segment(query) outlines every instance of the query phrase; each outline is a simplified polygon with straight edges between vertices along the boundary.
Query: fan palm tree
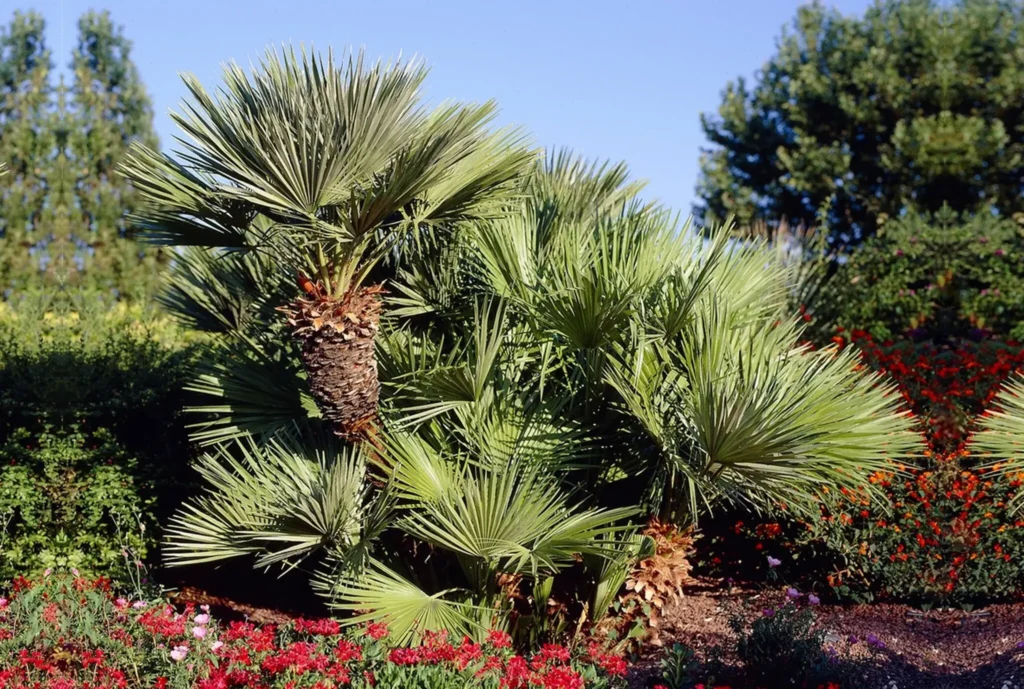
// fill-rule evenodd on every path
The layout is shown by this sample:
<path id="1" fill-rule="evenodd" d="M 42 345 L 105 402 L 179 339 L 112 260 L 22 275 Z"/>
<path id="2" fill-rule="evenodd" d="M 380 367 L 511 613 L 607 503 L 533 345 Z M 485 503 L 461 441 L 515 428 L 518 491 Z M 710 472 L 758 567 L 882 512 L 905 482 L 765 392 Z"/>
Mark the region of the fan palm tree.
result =
<path id="1" fill-rule="evenodd" d="M 548 402 L 560 426 L 577 428 L 577 437 L 601 460 L 570 480 L 598 496 L 627 496 L 666 518 L 685 523 L 720 500 L 764 508 L 782 504 L 811 513 L 822 488 L 871 488 L 866 475 L 915 449 L 917 441 L 892 385 L 859 370 L 854 352 L 810 351 L 802 345 L 800 320 L 787 313 L 791 291 L 801 282 L 801 264 L 783 260 L 766 241 L 732 242 L 729 228 L 712 231 L 710 241 L 676 222 L 664 209 L 638 201 L 623 166 L 598 166 L 562 153 L 550 157 L 530 178 L 524 213 L 470 227 L 478 283 L 507 306 L 509 323 L 504 350 L 521 361 L 512 387 Z M 452 386 L 457 367 L 430 351 L 429 336 L 415 346 L 419 358 L 385 344 L 387 379 L 393 381 L 391 401 L 402 424 L 420 423 L 437 415 L 460 414 L 509 396 L 502 379 L 482 376 L 480 370 L 500 370 L 500 366 L 464 368 L 473 385 Z M 430 311 L 429 294 L 421 299 L 423 310 Z"/>
<path id="2" fill-rule="evenodd" d="M 870 487 L 866 473 L 911 450 L 915 440 L 891 387 L 857 370 L 851 354 L 801 349 L 799 326 L 784 315 L 794 277 L 760 243 L 734 244 L 722 230 L 707 241 L 655 204 L 641 202 L 624 165 L 596 165 L 559 152 L 518 180 L 525 153 L 479 210 L 405 228 L 402 218 L 372 235 L 389 253 L 365 251 L 359 261 L 385 261 L 393 276 L 377 344 L 383 430 L 374 450 L 328 445 L 317 431 L 321 414 L 333 426 L 336 418 L 312 379 L 317 375 L 303 336 L 295 354 L 272 309 L 293 287 L 279 266 L 304 237 L 319 252 L 321 223 L 340 221 L 336 210 L 302 224 L 265 205 L 245 216 L 237 253 L 194 248 L 182 252 L 163 302 L 195 326 L 224 336 L 226 354 L 192 386 L 210 400 L 195 438 L 211 447 L 198 464 L 208 489 L 181 510 L 170 527 L 168 557 L 173 565 L 249 555 L 260 565 L 297 566 L 319 554 L 315 586 L 335 608 L 359 613 L 353 620 L 384 619 L 406 637 L 436 626 L 469 632 L 487 624 L 513 624 L 509 598 L 545 605 L 556 579 L 584 567 L 590 617 L 601 617 L 640 546 L 633 517 L 656 512 L 684 523 L 723 500 L 772 510 L 781 504 L 813 514 L 816 494 L 824 487 Z M 195 223 L 183 209 L 173 219 L 148 212 L 153 233 Z M 221 185 L 214 199 L 230 208 L 237 190 Z M 201 227 L 226 234 L 227 212 Z M 313 263 L 303 275 L 320 275 L 313 288 L 324 291 L 328 281 Z M 164 193 L 142 181 L 154 201 Z M 290 320 L 306 318 L 293 303 Z"/>
<path id="3" fill-rule="evenodd" d="M 292 51 L 267 54 L 251 77 L 235 64 L 225 68 L 224 87 L 213 97 L 191 75 L 184 78 L 192 99 L 174 119 L 186 137 L 178 160 L 136 144 L 122 168 L 147 203 L 133 220 L 143 236 L 158 244 L 259 253 L 272 268 L 295 279 L 291 301 L 280 306 L 298 341 L 310 391 L 322 413 L 343 439 L 358 440 L 377 413 L 379 389 L 374 348 L 382 306 L 382 285 L 369 283 L 373 268 L 384 258 L 457 223 L 500 218 L 519 194 L 519 178 L 535 156 L 517 131 L 488 132 L 485 128 L 496 112 L 493 102 L 477 106 L 446 104 L 428 112 L 417 99 L 426 71 L 419 63 L 367 65 L 360 53 L 342 63 Z M 190 298 L 203 300 L 200 291 L 217 287 L 199 285 Z"/>
<path id="4" fill-rule="evenodd" d="M 972 448 L 980 453 L 990 455 L 992 459 L 991 467 L 999 474 L 1024 474 L 1024 376 L 1018 374 L 1005 384 L 995 401 L 993 410 L 982 416 L 979 430 L 973 437 L 971 442 Z M 1007 507 L 1014 513 L 1024 507 L 1024 493 L 1018 492 Z"/>

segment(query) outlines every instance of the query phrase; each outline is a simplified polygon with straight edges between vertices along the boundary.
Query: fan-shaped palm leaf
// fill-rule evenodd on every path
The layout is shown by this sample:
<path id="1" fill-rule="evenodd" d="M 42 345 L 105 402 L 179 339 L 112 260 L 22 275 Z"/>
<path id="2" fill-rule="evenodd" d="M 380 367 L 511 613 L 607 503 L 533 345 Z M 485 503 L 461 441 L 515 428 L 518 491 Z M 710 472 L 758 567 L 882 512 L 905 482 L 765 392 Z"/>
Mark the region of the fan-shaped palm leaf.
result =
<path id="1" fill-rule="evenodd" d="M 465 599 L 470 592 L 452 588 L 430 595 L 404 577 L 380 563 L 373 563 L 357 577 L 340 576 L 331 569 L 324 570 L 314 581 L 315 590 L 328 599 L 328 605 L 335 610 L 357 613 L 344 619 L 344 624 L 353 625 L 371 621 L 382 622 L 387 625 L 392 639 L 397 643 L 415 642 L 427 631 L 446 630 L 454 636 L 468 635 L 477 636 L 488 627 L 480 623 L 481 611 L 463 600 L 452 600 L 457 597 Z"/>
<path id="2" fill-rule="evenodd" d="M 356 546 L 364 536 L 364 518 L 369 508 L 364 462 L 358 451 L 322 438 L 318 448 L 305 446 L 297 438 L 279 435 L 264 442 L 247 439 L 203 455 L 196 466 L 206 485 L 205 494 L 186 503 L 172 519 L 168 528 L 165 556 L 169 564 L 178 565 L 212 561 L 244 555 L 255 555 L 257 566 L 285 563 L 293 564 L 326 546 L 342 551 Z"/>
<path id="3" fill-rule="evenodd" d="M 982 417 L 980 430 L 974 435 L 971 443 L 974 450 L 990 455 L 995 469 L 999 474 L 1024 473 L 1024 377 L 1017 375 L 1006 384 L 997 397 L 993 409 Z M 1024 495 L 1018 493 L 1008 506 L 1014 512 L 1019 511 L 1024 504 Z"/>

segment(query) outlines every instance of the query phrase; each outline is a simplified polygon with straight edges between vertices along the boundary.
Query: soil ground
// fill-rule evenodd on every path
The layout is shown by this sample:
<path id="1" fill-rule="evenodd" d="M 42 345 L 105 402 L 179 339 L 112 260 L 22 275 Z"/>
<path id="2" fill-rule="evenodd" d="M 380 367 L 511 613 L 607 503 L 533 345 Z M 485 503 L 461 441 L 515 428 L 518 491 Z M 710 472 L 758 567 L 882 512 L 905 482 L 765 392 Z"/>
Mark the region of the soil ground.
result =
<path id="1" fill-rule="evenodd" d="M 818 626 L 826 632 L 828 641 L 843 656 L 848 655 L 858 663 L 857 685 L 843 689 L 1010 689 L 1024 685 L 1024 652 L 1016 646 L 1024 639 L 1024 604 L 998 605 L 969 613 L 958 610 L 947 610 L 922 612 L 903 605 L 878 603 L 867 605 L 821 605 L 816 608 Z M 760 615 L 763 609 L 778 606 L 784 601 L 784 593 L 738 589 L 727 590 L 719 581 L 703 580 L 690 587 L 681 601 L 664 614 L 665 643 L 682 642 L 704 655 L 711 647 L 733 648 L 736 640 L 728 621 L 734 615 L 741 614 L 748 619 Z M 634 687 L 650 686 L 656 668 L 655 655 L 639 662 Z M 871 633 L 886 645 L 881 649 L 870 649 L 864 640 Z M 726 657 L 726 661 L 738 664 L 738 659 Z M 850 637 L 856 637 L 857 643 L 850 644 Z"/>

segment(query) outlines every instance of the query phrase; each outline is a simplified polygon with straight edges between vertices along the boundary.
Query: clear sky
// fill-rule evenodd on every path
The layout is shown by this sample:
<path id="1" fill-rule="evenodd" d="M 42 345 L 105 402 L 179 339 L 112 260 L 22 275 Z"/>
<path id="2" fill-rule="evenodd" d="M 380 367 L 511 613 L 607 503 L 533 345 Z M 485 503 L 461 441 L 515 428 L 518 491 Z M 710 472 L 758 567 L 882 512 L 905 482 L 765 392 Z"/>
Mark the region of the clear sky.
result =
<path id="1" fill-rule="evenodd" d="M 566 146 L 589 157 L 627 161 L 635 177 L 648 180 L 647 193 L 688 215 L 695 198 L 699 150 L 704 144 L 698 114 L 716 110 L 725 83 L 741 75 L 751 77 L 773 53 L 781 27 L 793 19 L 800 0 L 448 0 L 389 0 L 108 0 L 99 4 L 74 0 L 6 0 L 2 8 L 37 9 L 45 15 L 56 62 L 66 66 L 75 41 L 77 17 L 89 8 L 109 10 L 134 44 L 133 57 L 154 103 L 156 130 L 165 149 L 173 146 L 174 128 L 167 114 L 185 95 L 178 73 L 192 72 L 209 88 L 220 84 L 220 65 L 231 58 L 246 65 L 270 44 L 306 42 L 318 49 L 365 47 L 370 57 L 421 56 L 431 67 L 426 93 L 431 102 L 447 98 L 476 101 L 495 98 L 501 106 L 501 123 L 526 126 L 540 146 Z M 846 14 L 861 14 L 870 0 L 824 0 Z"/>

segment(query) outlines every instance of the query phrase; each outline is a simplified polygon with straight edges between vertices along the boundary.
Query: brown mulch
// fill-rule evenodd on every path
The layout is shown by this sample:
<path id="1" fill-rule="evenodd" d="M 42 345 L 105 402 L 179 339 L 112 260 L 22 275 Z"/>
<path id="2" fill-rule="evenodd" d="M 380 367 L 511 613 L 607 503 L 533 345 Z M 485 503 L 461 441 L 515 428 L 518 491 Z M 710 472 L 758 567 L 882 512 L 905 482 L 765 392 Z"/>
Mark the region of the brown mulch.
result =
<path id="1" fill-rule="evenodd" d="M 954 610 L 920 612 L 904 605 L 878 603 L 867 605 L 822 605 L 817 608 L 818 626 L 826 631 L 828 641 L 843 656 L 857 661 L 860 686 L 842 689 L 894 689 L 925 689 L 1003 689 L 1005 681 L 1023 686 L 1024 654 L 1015 646 L 1024 639 L 1024 604 L 998 605 L 970 613 Z M 665 645 L 680 641 L 704 656 L 712 647 L 735 648 L 735 638 L 728 621 L 737 614 L 750 621 L 765 609 L 779 606 L 785 599 L 783 592 L 738 588 L 728 590 L 716 580 L 697 580 L 678 604 L 666 611 L 662 624 Z M 632 686 L 641 687 L 653 685 L 657 655 L 656 651 L 641 661 Z M 872 651 L 863 640 L 873 633 L 886 647 Z M 738 664 L 738 660 L 727 653 L 723 657 L 728 664 Z"/>
<path id="2" fill-rule="evenodd" d="M 272 608 L 260 607 L 244 603 L 222 596 L 213 595 L 204 590 L 187 586 L 178 591 L 171 592 L 168 596 L 170 602 L 181 605 L 191 603 L 197 606 L 202 605 L 209 605 L 213 614 L 220 619 L 229 621 L 240 620 L 249 620 L 258 624 L 283 624 L 295 619 L 296 615 Z"/>

